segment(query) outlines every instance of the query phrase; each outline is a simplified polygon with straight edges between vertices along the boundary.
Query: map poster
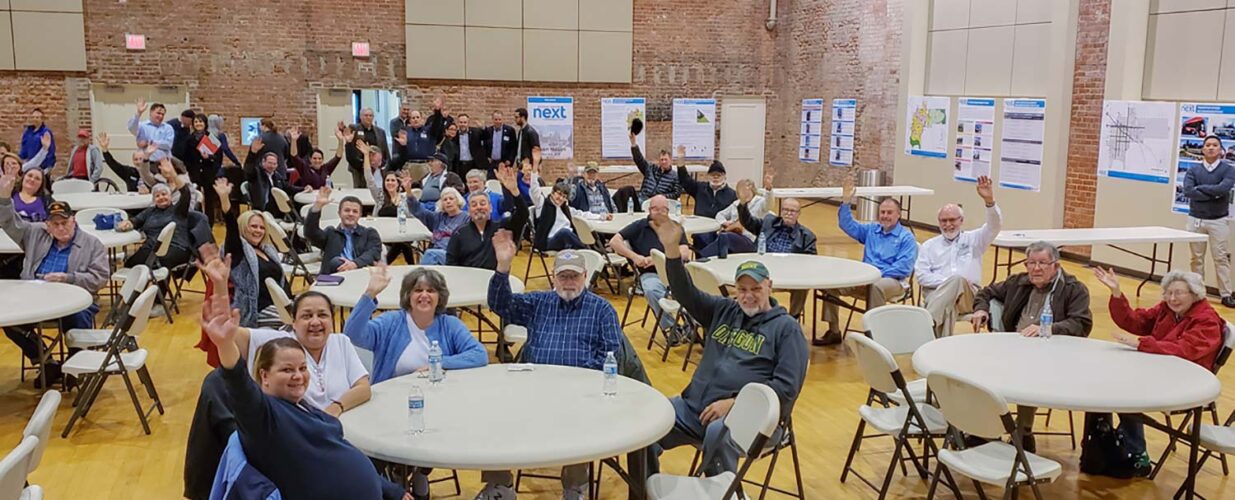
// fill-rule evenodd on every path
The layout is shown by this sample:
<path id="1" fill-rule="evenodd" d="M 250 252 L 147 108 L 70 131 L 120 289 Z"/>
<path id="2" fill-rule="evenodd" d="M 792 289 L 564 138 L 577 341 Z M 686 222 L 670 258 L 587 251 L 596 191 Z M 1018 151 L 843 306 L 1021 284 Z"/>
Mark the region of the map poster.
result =
<path id="1" fill-rule="evenodd" d="M 948 154 L 947 140 L 949 131 L 948 118 L 950 103 L 950 98 L 946 97 L 916 96 L 909 96 L 906 108 L 906 121 L 907 125 L 905 143 L 906 154 L 934 158 L 947 158 Z"/>
<path id="2" fill-rule="evenodd" d="M 1176 104 L 1167 102 L 1121 101 L 1105 101 L 1102 114 L 1098 161 L 1098 175 L 1130 180 L 1166 184 L 1170 182 L 1170 173 L 1175 162 L 1172 154 L 1175 125 Z"/>
<path id="3" fill-rule="evenodd" d="M 999 183 L 1000 187 L 1040 192 L 1042 163 L 1044 152 L 1044 144 L 1046 99 L 1004 99 L 1003 120 L 1002 126 Z"/>
<path id="4" fill-rule="evenodd" d="M 990 176 L 995 135 L 995 99 L 987 98 L 959 98 L 958 103 L 956 147 L 954 161 L 954 180 L 976 183 L 978 177 Z"/>
<path id="5" fill-rule="evenodd" d="M 631 154 L 629 137 L 630 125 L 633 119 L 638 118 L 644 121 L 645 128 L 636 138 L 637 143 L 641 150 L 646 151 L 645 138 L 648 129 L 646 121 L 646 98 L 601 98 L 601 107 L 602 158 L 632 158 Z"/>
<path id="6" fill-rule="evenodd" d="M 573 97 L 528 97 L 529 123 L 539 132 L 543 159 L 573 159 Z"/>
<path id="7" fill-rule="evenodd" d="M 831 138 L 829 164 L 834 166 L 847 167 L 853 164 L 855 128 L 856 123 L 857 99 L 833 99 L 832 104 Z"/>
<path id="8" fill-rule="evenodd" d="M 1221 139 L 1224 147 L 1223 158 L 1235 161 L 1235 104 L 1181 103 L 1179 107 L 1179 141 L 1173 192 L 1172 211 L 1178 213 L 1189 213 L 1188 199 L 1183 196 L 1183 180 L 1188 169 L 1202 166 L 1203 156 L 1201 149 L 1206 136 L 1215 135 Z"/>
<path id="9" fill-rule="evenodd" d="M 714 158 L 715 138 L 716 99 L 673 99 L 672 141 L 675 151 L 678 146 L 684 146 L 686 159 L 696 160 Z"/>
<path id="10" fill-rule="evenodd" d="M 803 99 L 802 104 L 800 127 L 799 161 L 806 163 L 816 163 L 820 160 L 824 99 Z"/>

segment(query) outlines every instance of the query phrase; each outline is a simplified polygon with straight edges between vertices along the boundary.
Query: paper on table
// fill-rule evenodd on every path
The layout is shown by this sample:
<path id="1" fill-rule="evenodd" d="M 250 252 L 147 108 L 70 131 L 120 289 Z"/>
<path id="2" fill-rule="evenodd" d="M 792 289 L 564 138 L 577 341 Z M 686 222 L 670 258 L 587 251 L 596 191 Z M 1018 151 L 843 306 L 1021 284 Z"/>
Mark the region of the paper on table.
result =
<path id="1" fill-rule="evenodd" d="M 534 364 L 528 363 L 509 363 L 505 365 L 508 372 L 513 372 L 534 371 Z"/>

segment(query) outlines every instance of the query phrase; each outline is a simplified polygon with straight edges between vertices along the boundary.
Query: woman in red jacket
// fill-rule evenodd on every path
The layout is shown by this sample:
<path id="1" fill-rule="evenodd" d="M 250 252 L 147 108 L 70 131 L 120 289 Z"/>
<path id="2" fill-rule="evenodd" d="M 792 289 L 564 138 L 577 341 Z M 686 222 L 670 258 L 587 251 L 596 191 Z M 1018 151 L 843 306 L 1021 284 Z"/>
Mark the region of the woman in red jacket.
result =
<path id="1" fill-rule="evenodd" d="M 1111 332 L 1115 339 L 1142 352 L 1177 356 L 1211 370 L 1223 341 L 1225 322 L 1206 300 L 1206 290 L 1200 274 L 1180 270 L 1168 272 L 1162 279 L 1163 300 L 1149 309 L 1133 309 L 1120 289 L 1118 278 L 1112 270 L 1094 267 L 1094 276 L 1110 289 L 1109 311 L 1113 320 L 1125 332 Z M 1124 433 L 1133 454 L 1135 475 L 1147 475 L 1151 466 L 1144 446 L 1143 421 L 1140 415 L 1121 415 L 1118 431 Z M 1098 423 L 1090 420 L 1098 416 L 1090 414 L 1086 418 L 1086 430 Z"/>

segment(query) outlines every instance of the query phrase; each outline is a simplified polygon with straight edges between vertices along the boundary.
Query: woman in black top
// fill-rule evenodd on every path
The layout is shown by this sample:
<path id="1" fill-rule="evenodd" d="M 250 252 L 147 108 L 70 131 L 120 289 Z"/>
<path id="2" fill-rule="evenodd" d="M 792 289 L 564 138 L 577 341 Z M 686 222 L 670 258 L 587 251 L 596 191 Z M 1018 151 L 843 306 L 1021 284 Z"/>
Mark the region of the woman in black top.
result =
<path id="1" fill-rule="evenodd" d="M 246 371 L 233 338 L 239 327 L 240 311 L 230 309 L 221 301 L 214 301 L 207 313 L 206 330 L 219 353 L 223 377 L 240 438 L 248 462 L 273 482 L 284 498 L 307 499 L 355 498 L 360 499 L 412 500 L 412 495 L 399 486 L 381 477 L 366 456 L 344 439 L 341 425 L 336 418 L 301 401 L 311 377 L 302 346 L 293 338 L 276 339 L 262 346 L 255 357 L 253 379 Z M 217 260 L 207 266 L 227 266 Z"/>
<path id="2" fill-rule="evenodd" d="M 164 176 L 169 179 L 171 185 L 159 183 L 153 186 L 151 195 L 154 201 L 154 206 L 147 208 L 129 220 L 119 222 L 116 226 L 117 231 L 141 230 L 144 234 L 145 240 L 142 246 L 128 257 L 125 263 L 126 268 L 148 264 L 151 254 L 157 251 L 160 244 L 158 237 L 167 224 L 174 222 L 176 225 L 167 254 L 158 259 L 158 265 L 171 269 L 189 262 L 193 246 L 190 234 L 189 208 L 192 196 L 188 184 L 180 184 L 182 179 L 174 175 L 170 161 L 165 160 L 159 167 Z M 179 197 L 173 203 L 173 189 L 179 190 Z"/>
<path id="3" fill-rule="evenodd" d="M 193 120 L 193 127 L 185 153 L 184 163 L 193 184 L 197 186 L 211 186 L 218 175 L 218 170 L 215 166 L 215 156 L 222 153 L 205 153 L 197 147 L 205 138 L 210 137 L 206 115 L 198 113 Z M 218 219 L 218 200 L 214 192 L 207 192 L 205 196 L 203 211 L 212 225 Z"/>
<path id="4" fill-rule="evenodd" d="M 402 194 L 399 173 L 395 171 L 382 171 L 382 183 L 377 183 L 375 177 L 378 171 L 374 171 L 368 180 L 368 185 L 375 201 L 374 215 L 380 217 L 398 217 L 398 206 Z M 414 260 L 414 253 L 411 244 L 406 243 L 386 244 L 386 263 L 393 263 L 398 256 L 403 256 L 407 264 L 412 264 Z M 409 212 L 408 217 L 412 217 Z"/>
<path id="5" fill-rule="evenodd" d="M 252 327 L 279 328 L 283 326 L 269 292 L 265 285 L 265 280 L 270 277 L 286 291 L 288 286 L 281 263 L 282 257 L 270 242 L 267 235 L 266 217 L 260 212 L 251 210 L 237 216 L 229 200 L 232 186 L 225 178 L 215 180 L 214 187 L 225 213 L 224 218 L 226 233 L 223 254 L 229 257 L 231 266 L 232 305 L 240 311 L 241 326 Z"/>

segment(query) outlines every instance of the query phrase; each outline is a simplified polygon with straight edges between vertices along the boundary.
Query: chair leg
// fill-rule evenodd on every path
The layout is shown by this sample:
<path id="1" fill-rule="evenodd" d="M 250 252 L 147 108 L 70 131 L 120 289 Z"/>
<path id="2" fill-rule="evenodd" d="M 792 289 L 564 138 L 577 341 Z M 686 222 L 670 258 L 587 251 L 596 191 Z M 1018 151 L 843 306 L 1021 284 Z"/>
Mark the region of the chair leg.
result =
<path id="1" fill-rule="evenodd" d="M 145 387 L 148 395 L 154 402 L 160 414 L 160 415 L 165 414 L 161 399 L 158 394 L 148 370 L 146 366 L 143 366 L 136 371 L 140 380 Z"/>
<path id="2" fill-rule="evenodd" d="M 865 425 L 865 420 L 860 420 L 853 439 L 840 480 L 840 482 L 844 483 L 851 469 L 852 462 L 856 454 L 860 448 Z"/>
<path id="3" fill-rule="evenodd" d="M 932 500 L 939 482 L 944 465 L 937 462 L 936 469 L 931 476 L 931 480 L 929 484 L 926 500 Z"/>
<path id="4" fill-rule="evenodd" d="M 702 454 L 702 450 L 697 448 L 693 458 L 691 464 L 688 475 L 692 477 L 698 473 L 697 467 L 699 466 L 699 462 Z"/>
<path id="5" fill-rule="evenodd" d="M 139 400 L 127 370 L 120 373 L 124 381 L 132 402 L 141 422 L 144 431 L 147 436 L 151 433 L 148 421 L 146 417 L 146 413 Z"/>
<path id="6" fill-rule="evenodd" d="M 882 500 L 886 497 L 891 480 L 896 468 L 896 464 L 900 462 L 903 468 L 902 455 L 903 449 L 908 446 L 905 438 L 893 436 L 893 440 L 897 441 L 882 484 L 879 490 L 879 499 Z"/>
<path id="7" fill-rule="evenodd" d="M 95 397 L 97 397 L 97 391 L 92 390 L 93 385 L 88 385 L 82 388 L 82 392 L 79 394 L 80 400 L 76 406 L 74 411 L 61 434 L 62 438 L 67 438 L 67 437 L 78 420 L 84 417 Z M 100 379 L 94 383 L 100 388 L 107 377 L 107 373 L 93 375 L 92 379 Z"/>
<path id="8" fill-rule="evenodd" d="M 764 500 L 769 489 L 770 484 L 780 453 L 780 449 L 778 448 L 773 451 L 771 459 L 769 463 L 761 489 L 759 497 L 759 500 Z"/>
<path id="9" fill-rule="evenodd" d="M 1169 440 L 1167 445 L 1159 457 L 1149 475 L 1148 479 L 1153 480 L 1164 466 L 1167 459 L 1174 449 L 1176 443 L 1176 439 L 1173 435 Z M 1171 413 L 1166 413 L 1165 417 L 1166 425 L 1173 428 Z M 1191 415 L 1189 412 L 1184 418 L 1180 428 L 1186 428 Z"/>
<path id="10" fill-rule="evenodd" d="M 1219 417 L 1216 410 L 1216 403 L 1210 403 L 1208 409 L 1211 415 L 1213 425 L 1217 426 L 1221 425 L 1219 421 Z M 1228 476 L 1229 472 L 1228 465 L 1225 454 L 1218 454 L 1218 456 L 1224 476 Z"/>
<path id="11" fill-rule="evenodd" d="M 1076 450 L 1077 445 L 1076 441 L 1076 437 L 1073 412 L 1070 410 L 1066 413 L 1068 413 L 1068 417 L 1069 433 L 1071 441 L 1071 446 L 1073 450 Z"/>

